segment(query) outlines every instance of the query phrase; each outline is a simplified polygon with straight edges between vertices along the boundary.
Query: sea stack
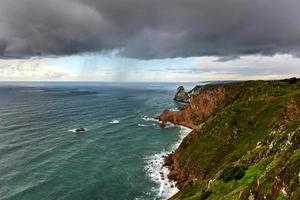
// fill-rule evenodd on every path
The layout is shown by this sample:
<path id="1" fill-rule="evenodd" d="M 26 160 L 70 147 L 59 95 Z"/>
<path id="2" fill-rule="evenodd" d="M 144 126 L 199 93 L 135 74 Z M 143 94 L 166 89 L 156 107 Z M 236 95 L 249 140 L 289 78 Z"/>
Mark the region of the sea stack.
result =
<path id="1" fill-rule="evenodd" d="M 185 90 L 183 86 L 179 86 L 177 89 L 174 99 L 176 101 L 184 103 L 188 103 L 189 101 L 189 96 L 187 92 Z"/>

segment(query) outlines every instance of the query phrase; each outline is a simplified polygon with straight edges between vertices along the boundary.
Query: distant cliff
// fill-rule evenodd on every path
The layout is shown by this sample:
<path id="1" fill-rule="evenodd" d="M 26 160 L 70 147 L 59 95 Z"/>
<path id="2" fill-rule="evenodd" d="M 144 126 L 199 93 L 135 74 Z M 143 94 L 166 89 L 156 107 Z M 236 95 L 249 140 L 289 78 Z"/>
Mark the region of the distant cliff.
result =
<path id="1" fill-rule="evenodd" d="M 185 138 L 177 150 L 166 158 L 165 163 L 170 169 L 169 177 L 177 181 L 180 191 L 172 199 L 204 200 L 229 199 L 227 200 L 240 199 L 250 200 L 261 199 L 274 200 L 285 199 L 300 199 L 300 85 L 296 79 L 288 79 L 280 81 L 252 81 L 219 85 L 212 85 L 197 89 L 198 92 L 191 95 L 188 103 L 178 112 L 166 110 L 158 117 L 164 127 L 166 121 L 190 127 L 194 130 Z"/>

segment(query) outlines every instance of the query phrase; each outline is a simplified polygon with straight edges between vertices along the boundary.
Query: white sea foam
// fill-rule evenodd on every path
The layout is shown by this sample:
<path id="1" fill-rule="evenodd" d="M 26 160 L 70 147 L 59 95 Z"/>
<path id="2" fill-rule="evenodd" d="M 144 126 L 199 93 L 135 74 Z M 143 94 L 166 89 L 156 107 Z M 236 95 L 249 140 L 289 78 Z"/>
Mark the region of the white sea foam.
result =
<path id="1" fill-rule="evenodd" d="M 172 152 L 174 150 L 179 147 L 179 146 L 182 141 L 188 134 L 191 130 L 191 129 L 181 126 L 180 125 L 181 130 L 180 131 L 180 138 L 177 143 L 174 144 L 171 151 L 164 151 L 158 154 L 155 154 L 151 156 L 146 158 L 147 163 L 145 167 L 147 174 L 151 179 L 153 181 L 159 184 L 161 186 L 158 188 L 153 188 L 154 192 L 157 192 L 157 200 L 164 200 L 169 198 L 178 192 L 179 190 L 176 186 L 176 182 L 169 180 L 167 176 L 169 172 L 169 171 L 168 167 L 164 166 L 163 167 L 164 161 L 164 156 L 166 156 Z"/>
<path id="2" fill-rule="evenodd" d="M 176 126 L 175 124 L 174 126 L 174 124 L 170 122 L 166 122 L 165 125 L 164 129 L 165 128 L 168 128 Z"/>
<path id="3" fill-rule="evenodd" d="M 159 120 L 155 118 L 149 117 L 147 115 L 143 115 L 145 116 L 142 116 L 142 119 L 146 122 L 155 122 L 151 124 L 151 126 L 158 127 L 159 127 Z M 164 128 L 168 128 L 176 126 L 172 123 L 168 122 L 167 123 L 166 121 L 165 126 Z M 142 124 L 138 124 L 138 126 L 143 126 L 145 127 L 149 125 Z"/>
<path id="4" fill-rule="evenodd" d="M 108 122 L 112 124 L 116 124 L 120 123 L 120 121 L 116 119 L 115 119 L 110 122 Z"/>
<path id="5" fill-rule="evenodd" d="M 146 115 L 141 118 L 145 121 L 153 121 L 157 122 L 160 120 L 150 117 L 149 117 Z"/>
<path id="6" fill-rule="evenodd" d="M 139 127 L 148 127 L 148 125 L 142 124 L 138 124 Z"/>

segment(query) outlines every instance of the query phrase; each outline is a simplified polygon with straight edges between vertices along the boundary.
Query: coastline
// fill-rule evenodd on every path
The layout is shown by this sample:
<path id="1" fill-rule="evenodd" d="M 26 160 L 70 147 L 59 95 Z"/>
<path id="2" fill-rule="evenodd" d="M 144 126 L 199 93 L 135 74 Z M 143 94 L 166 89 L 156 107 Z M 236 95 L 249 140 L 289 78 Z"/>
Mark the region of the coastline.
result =
<path id="1" fill-rule="evenodd" d="M 189 97 L 189 103 L 185 105 L 183 109 L 174 111 L 169 109 L 165 109 L 157 118 L 162 128 L 168 127 L 171 124 L 175 126 L 184 127 L 184 129 L 188 130 L 184 137 L 182 137 L 178 143 L 174 147 L 171 152 L 166 152 L 163 158 L 162 164 L 165 169 L 166 167 L 166 174 L 164 174 L 168 181 L 174 183 L 177 190 L 164 199 L 169 199 L 177 193 L 186 180 L 186 176 L 182 176 L 176 160 L 176 152 L 185 137 L 189 136 L 192 131 L 195 130 L 202 121 L 213 112 L 213 110 L 223 102 L 225 98 L 225 90 L 223 85 L 218 85 L 214 86 L 210 86 L 200 90 L 199 88 L 193 89 L 194 93 L 193 95 Z"/>
<path id="2" fill-rule="evenodd" d="M 180 129 L 180 137 L 178 141 L 172 146 L 171 150 L 167 151 L 162 151 L 161 153 L 155 154 L 147 158 L 147 163 L 145 167 L 146 172 L 147 171 L 148 175 L 152 180 L 160 185 L 159 188 L 157 196 L 155 199 L 160 200 L 166 200 L 170 198 L 178 192 L 179 192 L 179 188 L 177 186 L 177 182 L 169 178 L 170 171 L 170 167 L 166 163 L 166 158 L 174 152 L 180 145 L 185 137 L 189 135 L 189 134 L 193 129 L 183 125 L 179 125 L 171 123 L 168 123 L 168 127 L 173 126 L 179 127 Z"/>
<path id="3" fill-rule="evenodd" d="M 236 84 L 220 85 L 208 88 L 195 95 L 191 96 L 190 102 L 178 111 L 164 110 L 158 118 L 162 129 L 170 124 L 185 126 L 187 124 L 196 127 L 185 138 L 177 149 L 164 158 L 164 166 L 168 167 L 168 180 L 175 182 L 178 192 L 167 197 L 173 199 L 221 199 L 225 197 L 229 199 L 299 199 L 300 195 L 298 186 L 299 180 L 295 178 L 299 171 L 300 158 L 299 153 L 299 131 L 300 109 L 299 83 L 284 81 L 250 81 Z"/>

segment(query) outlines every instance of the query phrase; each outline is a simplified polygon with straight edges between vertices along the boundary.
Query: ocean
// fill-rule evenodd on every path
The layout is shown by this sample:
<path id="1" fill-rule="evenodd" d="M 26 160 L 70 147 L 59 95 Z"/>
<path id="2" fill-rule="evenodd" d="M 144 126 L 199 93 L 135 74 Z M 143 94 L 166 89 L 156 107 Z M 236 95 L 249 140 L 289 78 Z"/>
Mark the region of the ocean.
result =
<path id="1" fill-rule="evenodd" d="M 179 105 L 172 101 L 176 89 L 181 83 L 87 83 L 39 82 L 9 83 L 1 82 L 0 87 L 0 200 L 7 200 L 139 200 L 166 199 L 176 193 L 178 189 L 166 177 L 167 169 L 162 168 L 162 155 L 172 151 L 189 131 L 185 128 L 171 125 L 164 129 L 160 128 L 158 122 L 153 118 L 167 108 L 172 109 L 177 109 Z M 87 129 L 86 133 L 78 134 L 74 133 L 74 128 L 83 127 Z M 185 84 L 189 89 L 195 84 Z"/>

